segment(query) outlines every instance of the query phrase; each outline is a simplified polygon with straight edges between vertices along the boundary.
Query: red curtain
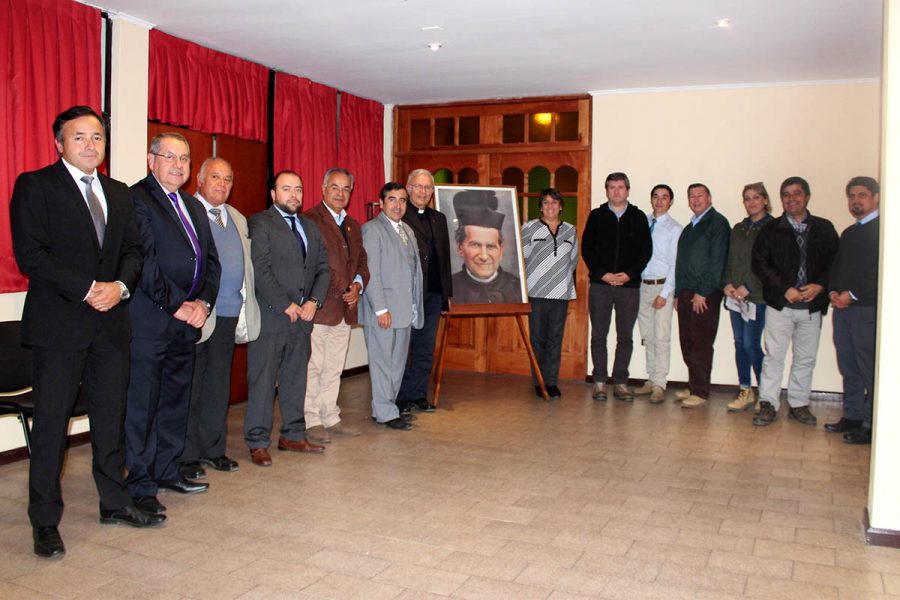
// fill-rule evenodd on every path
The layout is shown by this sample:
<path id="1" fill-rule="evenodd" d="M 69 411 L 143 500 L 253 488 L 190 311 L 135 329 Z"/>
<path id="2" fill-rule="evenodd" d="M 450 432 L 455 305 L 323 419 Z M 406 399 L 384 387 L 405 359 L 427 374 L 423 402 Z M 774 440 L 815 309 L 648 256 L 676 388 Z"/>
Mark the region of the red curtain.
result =
<path id="1" fill-rule="evenodd" d="M 383 146 L 383 131 L 384 109 L 382 104 L 344 92 L 341 96 L 338 164 L 354 174 L 355 184 L 351 203 L 347 210 L 349 214 L 361 222 L 366 220 L 365 204 L 378 200 L 379 192 L 385 181 Z"/>
<path id="2" fill-rule="evenodd" d="M 5 149 L 0 160 L 0 293 L 27 290 L 27 281 L 18 270 L 13 257 L 9 218 L 9 204 L 15 178 L 19 173 L 45 166 L 56 160 L 57 154 L 52 138 L 51 125 L 55 116 L 70 106 L 78 104 L 88 105 L 99 111 L 101 107 L 101 16 L 98 10 L 75 2 L 54 0 L 0 0 L 0 56 L 6 56 L 4 71 L 4 85 L 0 86 L 0 105 L 4 108 L 0 120 L 0 141 Z"/>
<path id="3" fill-rule="evenodd" d="M 150 30 L 148 118 L 170 124 L 208 133 L 221 133 L 264 143 L 267 139 L 267 101 L 268 69 L 260 65 L 171 36 L 156 30 Z"/>
<path id="4" fill-rule="evenodd" d="M 337 165 L 336 129 L 337 125 L 337 91 L 333 88 L 291 75 L 277 73 L 275 84 L 273 159 L 273 172 L 292 170 L 298 172 L 303 180 L 305 189 L 304 206 L 308 209 L 321 199 L 321 180 L 327 170 Z"/>

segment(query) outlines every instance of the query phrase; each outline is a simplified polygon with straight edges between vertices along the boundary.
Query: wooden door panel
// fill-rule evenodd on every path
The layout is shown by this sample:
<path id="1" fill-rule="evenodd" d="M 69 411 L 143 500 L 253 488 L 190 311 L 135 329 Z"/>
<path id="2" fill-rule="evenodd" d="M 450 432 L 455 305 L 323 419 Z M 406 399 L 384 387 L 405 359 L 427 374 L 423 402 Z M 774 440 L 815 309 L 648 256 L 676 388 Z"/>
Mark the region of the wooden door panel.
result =
<path id="1" fill-rule="evenodd" d="M 230 162 L 234 173 L 234 185 L 229 203 L 247 217 L 266 209 L 268 205 L 268 190 L 266 156 L 266 145 L 261 142 L 246 140 L 231 136 L 219 134 L 216 138 L 216 155 Z"/>

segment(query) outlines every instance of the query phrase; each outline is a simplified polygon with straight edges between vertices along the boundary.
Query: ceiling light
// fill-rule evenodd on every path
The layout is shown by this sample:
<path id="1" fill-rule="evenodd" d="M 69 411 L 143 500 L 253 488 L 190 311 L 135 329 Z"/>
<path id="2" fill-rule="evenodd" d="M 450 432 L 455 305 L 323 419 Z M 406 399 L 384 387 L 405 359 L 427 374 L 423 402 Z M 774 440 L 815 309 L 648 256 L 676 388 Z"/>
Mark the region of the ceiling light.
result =
<path id="1" fill-rule="evenodd" d="M 725 18 L 721 18 L 723 19 L 718 19 L 716 22 L 716 26 L 720 28 L 729 28 L 731 24 L 731 19 Z"/>
<path id="2" fill-rule="evenodd" d="M 534 113 L 534 119 L 537 124 L 544 125 L 550 125 L 552 121 L 552 113 Z"/>
<path id="3" fill-rule="evenodd" d="M 442 43 L 438 42 L 432 42 L 427 45 L 428 49 L 432 51 L 432 52 L 436 52 L 440 50 L 442 47 Z"/>
<path id="4" fill-rule="evenodd" d="M 422 31 L 440 31 L 444 29 L 441 26 L 437 25 L 434 25 L 430 26 L 426 26 L 421 28 Z"/>

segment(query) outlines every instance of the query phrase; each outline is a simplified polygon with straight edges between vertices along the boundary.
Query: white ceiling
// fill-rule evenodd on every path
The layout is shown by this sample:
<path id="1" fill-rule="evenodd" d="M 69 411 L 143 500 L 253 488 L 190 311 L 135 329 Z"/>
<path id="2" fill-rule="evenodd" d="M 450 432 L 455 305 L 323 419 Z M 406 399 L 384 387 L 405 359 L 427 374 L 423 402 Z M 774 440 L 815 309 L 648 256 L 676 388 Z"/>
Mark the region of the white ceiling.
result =
<path id="1" fill-rule="evenodd" d="M 91 0 L 91 5 L 149 22 L 167 33 L 380 102 L 400 104 L 654 88 L 873 79 L 881 75 L 882 0 L 452 0 L 255 0 Z M 724 30 L 714 25 L 718 18 L 731 18 L 732 26 Z M 437 54 L 425 47 L 432 40 L 444 46 Z M 423 26 L 442 26 L 442 31 L 422 31 Z"/>

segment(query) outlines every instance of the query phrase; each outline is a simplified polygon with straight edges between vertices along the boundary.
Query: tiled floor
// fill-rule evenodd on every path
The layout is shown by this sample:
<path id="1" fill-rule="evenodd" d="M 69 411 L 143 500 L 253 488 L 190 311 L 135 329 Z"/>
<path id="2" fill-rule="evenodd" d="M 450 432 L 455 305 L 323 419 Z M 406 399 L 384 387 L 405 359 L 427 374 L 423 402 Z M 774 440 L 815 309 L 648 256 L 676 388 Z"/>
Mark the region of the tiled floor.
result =
<path id="1" fill-rule="evenodd" d="M 273 468 L 253 467 L 239 436 L 243 407 L 231 410 L 230 454 L 242 463 L 237 474 L 210 473 L 211 492 L 192 497 L 163 495 L 170 521 L 154 531 L 99 525 L 87 445 L 70 452 L 64 487 L 68 507 L 60 528 L 69 552 L 61 562 L 34 558 L 25 509 L 27 470 L 25 462 L 0 467 L 0 598 L 225 598 L 494 599 L 508 600 L 593 598 L 649 600 L 760 598 L 851 600 L 900 597 L 900 551 L 865 546 L 860 522 L 867 491 L 868 447 L 849 447 L 820 428 L 823 421 L 838 416 L 836 405 L 814 406 L 821 423 L 816 429 L 783 420 L 763 430 L 751 427 L 749 414 L 727 414 L 721 394 L 704 409 L 690 412 L 672 404 L 592 402 L 587 384 L 564 383 L 562 402 L 537 401 L 526 378 L 447 374 L 441 406 L 435 414 L 420 414 L 412 432 L 396 432 L 377 427 L 367 419 L 368 376 L 345 379 L 342 397 L 347 421 L 364 429 L 362 437 L 335 440 L 321 457 L 273 452 Z"/>

